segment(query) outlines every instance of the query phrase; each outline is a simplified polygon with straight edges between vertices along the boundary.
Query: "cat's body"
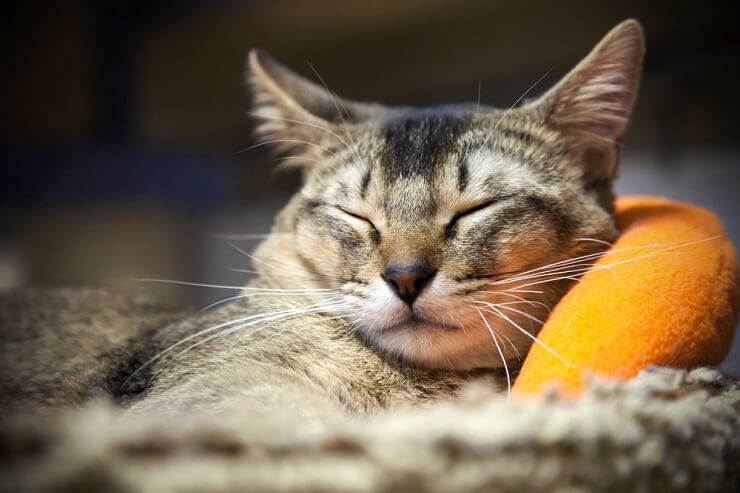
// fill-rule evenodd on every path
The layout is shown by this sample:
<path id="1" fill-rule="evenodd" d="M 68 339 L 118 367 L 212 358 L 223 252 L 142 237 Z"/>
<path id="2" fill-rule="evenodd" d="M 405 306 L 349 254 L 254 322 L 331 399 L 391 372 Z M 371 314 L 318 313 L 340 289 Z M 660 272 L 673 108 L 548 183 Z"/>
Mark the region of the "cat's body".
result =
<path id="1" fill-rule="evenodd" d="M 150 358 L 179 341 L 203 329 L 274 309 L 276 302 L 237 301 L 198 315 L 157 302 L 150 297 L 90 288 L 36 289 L 0 296 L 0 398 L 0 408 L 7 410 L 29 408 L 39 409 L 81 405 L 90 400 L 113 400 L 135 412 L 181 413 L 204 412 L 225 414 L 241 411 L 258 413 L 291 412 L 314 418 L 375 412 L 392 407 L 417 405 L 428 400 L 455 396 L 463 384 L 473 378 L 485 378 L 493 384 L 500 372 L 475 371 L 471 373 L 411 368 L 388 361 L 354 337 L 348 336 L 341 322 L 316 313 L 293 318 L 280 327 L 254 332 L 248 343 L 234 344 L 240 336 L 228 337 L 191 349 L 179 357 L 173 357 L 200 339 L 192 339 L 128 378 Z M 284 330 L 297 327 L 310 327 L 310 331 Z M 291 304 L 301 306 L 306 300 L 292 299 Z"/>
<path id="2" fill-rule="evenodd" d="M 540 99 L 506 111 L 471 104 L 424 109 L 396 108 L 338 100 L 327 91 L 302 79 L 258 51 L 250 55 L 250 78 L 255 90 L 261 134 L 271 142 L 298 151 L 292 158 L 303 165 L 305 184 L 279 216 L 269 238 L 259 246 L 252 260 L 259 276 L 239 298 L 214 310 L 141 335 L 137 328 L 116 353 L 120 360 L 104 387 L 133 410 L 228 412 L 246 408 L 267 411 L 293 409 L 309 416 L 367 412 L 454 396 L 466 380 L 496 373 L 501 386 L 511 379 L 548 311 L 617 233 L 613 219 L 611 183 L 617 166 L 617 145 L 635 98 L 643 49 L 641 28 L 631 20 L 614 29 L 574 71 Z M 17 374 L 11 366 L 2 369 L 3 377 L 16 379 L 16 386 L 33 385 L 36 378 L 27 371 Z M 65 365 L 52 362 L 65 355 L 47 353 L 47 372 Z M 76 333 L 75 337 L 111 337 L 105 334 Z"/>

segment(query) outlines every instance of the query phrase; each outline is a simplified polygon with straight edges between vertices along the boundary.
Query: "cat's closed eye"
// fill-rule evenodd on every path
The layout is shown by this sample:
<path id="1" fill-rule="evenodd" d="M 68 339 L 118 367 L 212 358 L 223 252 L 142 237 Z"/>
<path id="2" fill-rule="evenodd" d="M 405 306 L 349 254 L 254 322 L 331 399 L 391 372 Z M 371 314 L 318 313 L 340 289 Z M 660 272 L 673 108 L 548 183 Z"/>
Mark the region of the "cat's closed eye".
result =
<path id="1" fill-rule="evenodd" d="M 336 209 L 343 213 L 345 215 L 365 223 L 371 227 L 375 234 L 379 234 L 379 231 L 373 222 L 368 218 L 358 213 L 354 212 L 342 207 L 337 206 Z"/>
<path id="2" fill-rule="evenodd" d="M 459 220 L 465 217 L 469 216 L 510 199 L 514 197 L 512 194 L 507 196 L 497 197 L 463 209 L 454 214 L 454 215 L 447 224 L 445 228 L 447 236 L 452 237 L 456 232 L 456 228 Z"/>

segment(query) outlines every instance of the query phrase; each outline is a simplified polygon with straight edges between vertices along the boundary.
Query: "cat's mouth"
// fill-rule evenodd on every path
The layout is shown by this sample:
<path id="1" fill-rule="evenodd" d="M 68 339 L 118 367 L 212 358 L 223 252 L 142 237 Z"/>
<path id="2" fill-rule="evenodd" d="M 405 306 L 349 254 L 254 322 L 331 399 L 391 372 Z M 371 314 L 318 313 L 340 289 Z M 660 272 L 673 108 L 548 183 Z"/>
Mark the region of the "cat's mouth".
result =
<path id="1" fill-rule="evenodd" d="M 447 331 L 455 331 L 460 330 L 460 326 L 451 325 L 436 321 L 423 318 L 415 315 L 410 315 L 405 321 L 383 329 L 383 332 L 393 332 L 403 330 L 437 329 L 441 329 Z"/>

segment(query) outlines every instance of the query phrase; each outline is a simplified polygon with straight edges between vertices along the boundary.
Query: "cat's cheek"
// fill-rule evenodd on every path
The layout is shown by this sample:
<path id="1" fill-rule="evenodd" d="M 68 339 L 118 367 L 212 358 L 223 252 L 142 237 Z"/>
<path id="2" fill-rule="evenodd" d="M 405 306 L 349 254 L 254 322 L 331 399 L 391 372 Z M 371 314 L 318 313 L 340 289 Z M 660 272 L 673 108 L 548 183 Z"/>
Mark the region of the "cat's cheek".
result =
<path id="1" fill-rule="evenodd" d="M 454 293 L 459 290 L 458 283 L 452 280 L 446 272 L 439 272 L 434 278 L 428 287 L 425 288 L 414 304 L 414 310 L 415 314 L 426 320 L 446 325 L 458 325 L 455 320 L 456 316 L 461 310 L 462 306 L 458 298 L 454 297 Z"/>
<path id="2" fill-rule="evenodd" d="M 310 265 L 312 269 L 316 270 L 318 273 L 328 275 L 332 273 L 337 274 L 337 266 L 341 266 L 342 250 L 339 242 L 327 239 L 325 235 L 319 234 L 315 225 L 308 223 L 302 223 L 296 229 L 296 249 L 302 259 Z"/>
<path id="3" fill-rule="evenodd" d="M 409 315 L 409 311 L 405 303 L 400 300 L 388 287 L 384 282 L 378 280 L 370 283 L 368 287 L 368 295 L 363 307 L 363 312 L 364 316 L 360 325 L 366 332 L 381 331 L 388 328 L 396 326 L 406 321 Z"/>

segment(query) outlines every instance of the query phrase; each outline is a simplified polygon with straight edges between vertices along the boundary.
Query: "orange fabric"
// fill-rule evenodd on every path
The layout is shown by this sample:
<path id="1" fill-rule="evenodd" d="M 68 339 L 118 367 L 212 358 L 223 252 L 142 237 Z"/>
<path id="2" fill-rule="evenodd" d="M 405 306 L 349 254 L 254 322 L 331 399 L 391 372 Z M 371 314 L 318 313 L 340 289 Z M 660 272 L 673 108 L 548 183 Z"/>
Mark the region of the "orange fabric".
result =
<path id="1" fill-rule="evenodd" d="M 628 380 L 646 366 L 654 365 L 684 368 L 718 364 L 729 351 L 738 314 L 738 275 L 734 248 L 715 215 L 699 207 L 658 198 L 634 197 L 617 200 L 617 218 L 622 234 L 606 255 L 598 260 L 594 265 L 557 305 L 543 327 L 525 362 L 514 386 L 514 393 L 520 395 L 534 394 L 555 386 L 565 396 L 575 396 L 582 390 L 587 373 Z"/>

